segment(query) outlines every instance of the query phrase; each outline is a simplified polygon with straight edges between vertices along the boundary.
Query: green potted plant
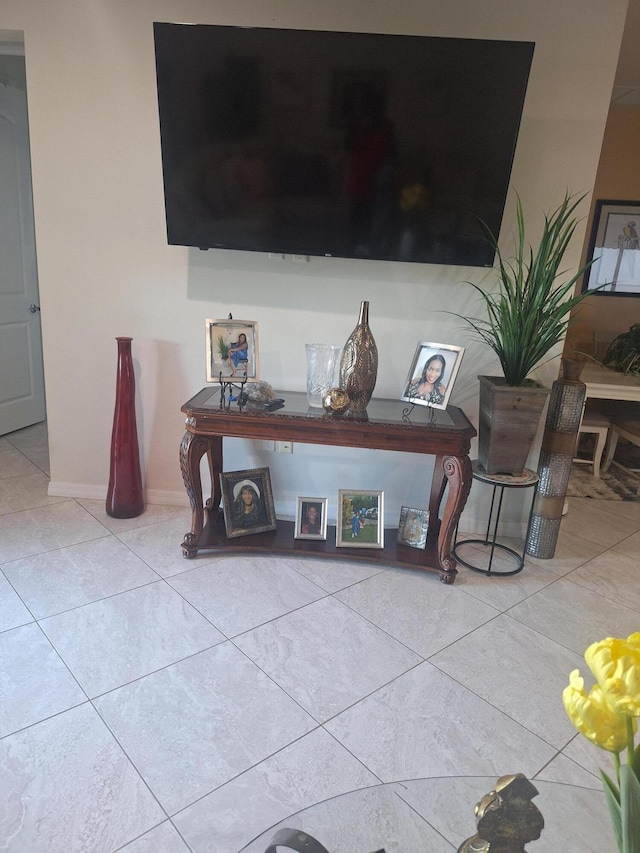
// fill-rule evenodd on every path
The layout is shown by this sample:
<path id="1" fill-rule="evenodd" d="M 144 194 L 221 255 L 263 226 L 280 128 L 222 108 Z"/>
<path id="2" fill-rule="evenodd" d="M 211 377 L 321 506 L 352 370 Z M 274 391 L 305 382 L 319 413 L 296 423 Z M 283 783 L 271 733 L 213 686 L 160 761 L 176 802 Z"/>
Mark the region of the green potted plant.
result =
<path id="1" fill-rule="evenodd" d="M 636 375 L 640 374 L 640 323 L 635 323 L 625 332 L 619 335 L 613 340 L 603 358 L 603 365 L 610 366 L 621 373 Z"/>
<path id="2" fill-rule="evenodd" d="M 536 251 L 526 242 L 524 217 L 521 199 L 517 197 L 517 229 L 515 255 L 506 258 L 500 250 L 496 236 L 485 226 L 486 237 L 496 253 L 497 291 L 488 292 L 474 282 L 468 282 L 478 293 L 486 312 L 485 318 L 462 316 L 473 335 L 488 345 L 499 357 L 504 377 L 480 376 L 479 462 L 488 474 L 522 474 L 549 390 L 527 376 L 565 336 L 572 310 L 587 294 L 570 295 L 577 281 L 593 261 L 583 267 L 561 284 L 557 280 L 565 274 L 560 265 L 578 223 L 574 214 L 584 195 L 577 197 L 567 193 L 558 208 L 545 216 L 542 236 Z"/>
<path id="3" fill-rule="evenodd" d="M 223 362 L 229 360 L 229 345 L 225 341 L 222 335 L 219 335 L 217 339 L 216 346 L 221 359 Z"/>

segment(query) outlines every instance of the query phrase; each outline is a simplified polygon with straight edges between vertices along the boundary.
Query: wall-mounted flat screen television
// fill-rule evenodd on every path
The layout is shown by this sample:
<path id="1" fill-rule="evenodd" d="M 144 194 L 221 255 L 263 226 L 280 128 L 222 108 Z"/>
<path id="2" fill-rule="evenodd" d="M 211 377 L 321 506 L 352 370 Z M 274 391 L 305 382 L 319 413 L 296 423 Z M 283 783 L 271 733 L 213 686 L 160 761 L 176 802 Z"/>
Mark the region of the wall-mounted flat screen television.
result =
<path id="1" fill-rule="evenodd" d="M 167 230 L 169 244 L 288 254 L 479 266 L 491 265 L 494 258 L 478 220 L 499 233 L 534 46 L 528 42 L 184 24 L 154 23 L 154 32 Z"/>

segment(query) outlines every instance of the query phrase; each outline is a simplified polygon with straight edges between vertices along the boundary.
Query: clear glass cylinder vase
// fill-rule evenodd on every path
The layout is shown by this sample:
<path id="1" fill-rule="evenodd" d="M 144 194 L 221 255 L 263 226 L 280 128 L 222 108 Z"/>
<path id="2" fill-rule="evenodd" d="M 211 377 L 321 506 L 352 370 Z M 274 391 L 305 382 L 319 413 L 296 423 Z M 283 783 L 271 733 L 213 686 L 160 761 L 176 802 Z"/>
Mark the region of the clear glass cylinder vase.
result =
<path id="1" fill-rule="evenodd" d="M 322 408 L 322 399 L 325 393 L 336 385 L 336 376 L 339 363 L 340 347 L 332 345 L 315 343 L 306 345 L 307 373 L 307 394 L 309 406 Z"/>

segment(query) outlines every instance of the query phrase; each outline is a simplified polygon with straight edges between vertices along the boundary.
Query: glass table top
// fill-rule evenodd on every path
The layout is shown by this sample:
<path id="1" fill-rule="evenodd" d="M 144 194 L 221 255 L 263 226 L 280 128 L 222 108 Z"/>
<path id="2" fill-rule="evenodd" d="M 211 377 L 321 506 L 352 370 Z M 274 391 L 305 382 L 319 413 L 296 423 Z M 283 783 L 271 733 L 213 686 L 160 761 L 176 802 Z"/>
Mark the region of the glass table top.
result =
<path id="1" fill-rule="evenodd" d="M 230 412 L 264 413 L 272 417 L 291 417 L 320 420 L 340 420 L 370 423 L 404 424 L 411 426 L 427 426 L 431 424 L 441 427 L 456 428 L 456 421 L 460 421 L 461 410 L 454 407 L 444 410 L 418 404 L 413 404 L 398 400 L 379 398 L 372 398 L 364 412 L 348 412 L 342 415 L 331 415 L 320 408 L 310 407 L 306 393 L 286 391 L 275 391 L 275 397 L 284 399 L 284 406 L 274 410 L 265 409 L 264 404 L 250 400 L 241 409 L 236 401 L 220 406 L 220 389 L 216 386 L 204 389 L 187 403 L 183 408 L 205 413 Z M 461 419 L 466 422 L 464 414 Z M 468 421 L 464 426 L 469 427 Z"/>

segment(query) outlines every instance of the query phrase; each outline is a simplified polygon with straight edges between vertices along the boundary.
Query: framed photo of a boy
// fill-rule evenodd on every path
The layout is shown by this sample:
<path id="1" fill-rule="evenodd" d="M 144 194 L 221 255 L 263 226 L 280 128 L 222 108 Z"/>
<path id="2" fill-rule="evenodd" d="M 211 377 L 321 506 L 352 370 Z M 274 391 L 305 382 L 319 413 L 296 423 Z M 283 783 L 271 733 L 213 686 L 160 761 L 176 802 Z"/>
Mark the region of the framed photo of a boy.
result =
<path id="1" fill-rule="evenodd" d="M 401 399 L 410 402 L 439 409 L 446 409 L 449 401 L 464 352 L 463 347 L 453 345 L 428 342 L 419 342 L 416 350 Z"/>
<path id="2" fill-rule="evenodd" d="M 328 498 L 298 497 L 294 538 L 299 539 L 305 539 L 326 540 L 327 532 L 327 512 Z"/>
<path id="3" fill-rule="evenodd" d="M 223 501 L 223 506 L 226 535 L 230 538 L 276 530 L 276 520 L 269 472 L 269 468 L 261 468 L 219 473 Z"/>
<path id="4" fill-rule="evenodd" d="M 216 320 L 206 319 L 205 324 L 206 336 L 207 382 L 217 382 L 221 380 L 254 382 L 259 380 L 258 357 L 258 327 L 256 322 L 241 320 Z"/>
<path id="5" fill-rule="evenodd" d="M 349 490 L 344 489 L 338 491 L 338 516 L 336 528 L 336 546 L 354 548 L 373 548 L 382 549 L 384 545 L 384 530 L 383 491 Z"/>

